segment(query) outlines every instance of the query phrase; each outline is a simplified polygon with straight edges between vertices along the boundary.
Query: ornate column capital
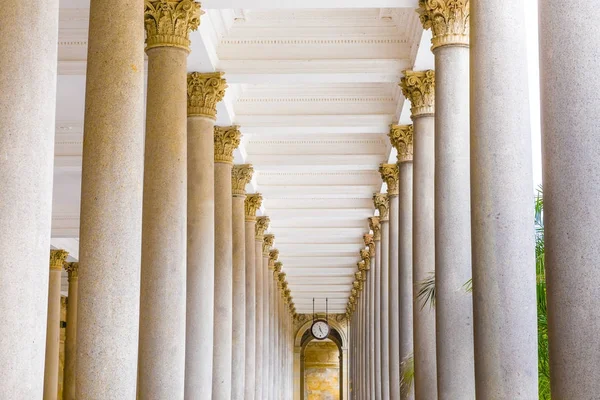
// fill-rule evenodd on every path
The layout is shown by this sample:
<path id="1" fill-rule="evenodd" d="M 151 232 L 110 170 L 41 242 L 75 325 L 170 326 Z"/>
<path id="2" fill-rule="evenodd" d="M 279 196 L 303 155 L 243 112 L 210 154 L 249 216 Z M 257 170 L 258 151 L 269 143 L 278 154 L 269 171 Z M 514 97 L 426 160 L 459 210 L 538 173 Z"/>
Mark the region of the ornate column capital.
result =
<path id="1" fill-rule="evenodd" d="M 374 234 L 364 234 L 363 237 L 364 242 L 368 249 L 370 258 L 374 257 L 375 253 L 375 251 Z"/>
<path id="2" fill-rule="evenodd" d="M 197 30 L 200 24 L 200 17 L 204 12 L 200 9 L 201 4 L 190 0 L 145 0 L 144 19 L 146 34 L 146 51 L 152 48 L 161 47 L 174 47 L 183 49 L 189 52 L 190 48 L 189 32 Z"/>
<path id="3" fill-rule="evenodd" d="M 281 262 L 276 262 L 273 267 L 274 275 L 274 276 L 276 280 L 278 276 L 282 269 L 283 265 Z"/>
<path id="4" fill-rule="evenodd" d="M 376 193 L 373 197 L 374 206 L 379 212 L 379 222 L 385 222 L 389 220 L 389 202 L 388 195 L 384 193 Z"/>
<path id="5" fill-rule="evenodd" d="M 433 70 L 417 71 L 406 70 L 400 84 L 403 94 L 412 104 L 411 108 L 412 118 L 424 116 L 430 116 L 434 114 L 435 110 L 435 73 Z"/>
<path id="6" fill-rule="evenodd" d="M 250 194 L 246 196 L 245 203 L 244 202 L 245 208 L 245 220 L 249 222 L 255 221 L 257 220 L 256 213 L 260 208 L 262 204 L 262 195 L 259 193 L 253 193 L 255 194 Z"/>
<path id="7" fill-rule="evenodd" d="M 224 72 L 206 73 L 193 72 L 188 74 L 187 79 L 187 108 L 188 116 L 204 116 L 216 120 L 217 111 L 216 109 L 217 105 L 224 97 L 225 91 L 228 86 L 223 76 Z"/>
<path id="8" fill-rule="evenodd" d="M 410 125 L 391 125 L 388 135 L 392 146 L 394 146 L 398 153 L 397 157 L 399 163 L 413 161 L 413 137 L 414 129 L 412 124 Z"/>
<path id="9" fill-rule="evenodd" d="M 50 253 L 49 266 L 51 270 L 55 270 L 62 271 L 67 257 L 68 257 L 68 252 L 64 250 L 60 249 L 55 250 L 51 248 Z"/>
<path id="10" fill-rule="evenodd" d="M 373 231 L 373 238 L 376 242 L 381 240 L 380 221 L 380 217 L 376 216 L 368 218 L 370 230 Z"/>
<path id="11" fill-rule="evenodd" d="M 271 249 L 268 254 L 269 260 L 269 264 L 273 264 L 273 267 L 279 256 L 279 250 L 275 249 Z"/>
<path id="12" fill-rule="evenodd" d="M 239 146 L 241 139 L 241 133 L 238 126 L 233 126 L 225 127 L 215 126 L 214 131 L 214 161 L 218 163 L 224 163 L 233 164 L 233 151 Z"/>
<path id="13" fill-rule="evenodd" d="M 272 234 L 266 234 L 268 235 L 264 235 L 263 246 L 263 257 L 269 257 L 270 252 L 269 251 L 269 250 L 273 245 L 275 238 L 276 237 Z"/>
<path id="14" fill-rule="evenodd" d="M 470 31 L 469 20 L 469 11 L 470 7 L 469 0 L 419 0 L 419 6 L 417 10 L 424 29 L 432 29 L 433 36 L 432 41 L 432 50 L 444 46 L 469 46 L 469 35 Z"/>
<path id="15" fill-rule="evenodd" d="M 379 172 L 380 172 L 383 181 L 386 182 L 387 188 L 387 192 L 389 197 L 393 197 L 398 196 L 399 192 L 399 170 L 397 164 L 380 164 Z"/>
<path id="16" fill-rule="evenodd" d="M 258 241 L 263 241 L 264 239 L 264 233 L 268 228 L 270 221 L 270 220 L 268 216 L 262 216 L 256 218 L 255 234 L 257 242 Z"/>
<path id="17" fill-rule="evenodd" d="M 232 169 L 232 196 L 237 197 L 245 196 L 246 191 L 245 190 L 246 185 L 251 181 L 254 171 L 252 165 L 248 164 L 242 164 L 238 165 L 234 165 Z"/>
<path id="18" fill-rule="evenodd" d="M 64 264 L 64 268 L 65 270 L 68 274 L 68 278 L 69 282 L 72 279 L 77 279 L 78 277 L 78 271 L 79 263 L 77 262 L 65 262 Z"/>
<path id="19" fill-rule="evenodd" d="M 282 272 L 278 272 L 277 274 L 276 272 L 276 278 L 280 284 L 280 286 L 278 287 L 282 288 L 286 278 L 286 273 Z"/>

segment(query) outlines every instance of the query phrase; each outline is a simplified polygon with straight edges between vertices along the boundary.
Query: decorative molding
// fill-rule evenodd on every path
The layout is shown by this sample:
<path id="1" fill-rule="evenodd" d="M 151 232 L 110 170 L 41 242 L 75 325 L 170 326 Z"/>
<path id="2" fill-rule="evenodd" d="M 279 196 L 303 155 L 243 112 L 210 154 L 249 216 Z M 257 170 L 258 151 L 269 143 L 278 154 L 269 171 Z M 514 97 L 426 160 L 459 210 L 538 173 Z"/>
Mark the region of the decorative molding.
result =
<path id="1" fill-rule="evenodd" d="M 187 82 L 188 116 L 206 116 L 216 121 L 217 109 L 217 104 L 224 98 L 226 89 L 228 86 L 224 77 L 224 72 L 204 73 L 192 72 L 194 73 L 188 73 Z"/>
<path id="2" fill-rule="evenodd" d="M 215 126 L 214 131 L 214 150 L 215 162 L 232 164 L 234 159 L 233 152 L 240 145 L 241 139 L 241 133 L 238 125 L 226 127 Z"/>
<path id="3" fill-rule="evenodd" d="M 394 197 L 399 195 L 399 170 L 397 164 L 380 164 L 379 170 L 382 180 L 386 183 L 387 187 L 387 191 L 388 197 Z"/>
<path id="4" fill-rule="evenodd" d="M 198 29 L 200 22 L 200 16 L 205 13 L 200 8 L 200 4 L 191 0 L 145 0 L 144 21 L 147 38 L 146 39 L 146 51 L 156 47 L 175 47 L 190 51 L 190 46 L 189 33 Z"/>
<path id="5" fill-rule="evenodd" d="M 389 202 L 388 195 L 384 193 L 377 193 L 373 195 L 373 200 L 375 208 L 379 211 L 379 216 L 380 222 L 387 222 L 389 219 Z"/>
<path id="6" fill-rule="evenodd" d="M 434 114 L 435 110 L 435 74 L 434 70 L 418 71 L 406 70 L 400 84 L 403 94 L 411 103 L 411 108 L 412 118 L 424 116 L 430 116 Z"/>
<path id="7" fill-rule="evenodd" d="M 68 252 L 64 250 L 60 249 L 54 250 L 53 248 L 50 252 L 49 266 L 51 270 L 60 271 L 64 268 L 65 262 L 68 256 Z"/>
<path id="8" fill-rule="evenodd" d="M 256 213 L 260 208 L 262 204 L 263 197 L 259 192 L 254 194 L 250 194 L 246 196 L 245 203 L 245 221 L 252 222 L 257 220 Z"/>
<path id="9" fill-rule="evenodd" d="M 424 29 L 431 29 L 433 34 L 432 43 L 432 50 L 444 46 L 469 46 L 470 22 L 470 0 L 419 0 L 419 6 L 417 10 Z"/>
<path id="10" fill-rule="evenodd" d="M 397 151 L 398 163 L 413 161 L 413 139 L 414 129 L 412 124 L 410 125 L 391 125 L 388 136 L 392 145 Z"/>
<path id="11" fill-rule="evenodd" d="M 267 216 L 256 217 L 256 222 L 255 231 L 256 241 L 260 242 L 264 241 L 264 232 L 268 229 L 270 222 L 270 218 Z"/>
<path id="12" fill-rule="evenodd" d="M 350 139 L 328 140 L 283 140 L 279 139 L 275 140 L 254 140 L 250 139 L 247 143 L 249 145 L 305 145 L 327 145 L 348 144 L 371 145 L 369 144 L 382 145 L 386 145 L 385 141 L 381 139 L 360 139 L 354 140 Z"/>
<path id="13" fill-rule="evenodd" d="M 371 45 L 394 44 L 404 44 L 409 43 L 407 39 L 388 38 L 384 39 L 358 39 L 321 39 L 317 38 L 303 39 L 241 39 L 225 39 L 221 40 L 220 45 L 272 45 Z"/>
<path id="14" fill-rule="evenodd" d="M 246 98 L 241 98 L 237 100 L 237 103 L 308 103 L 378 103 L 393 102 L 397 99 L 393 97 L 314 97 L 310 98 L 296 97 L 292 98 L 288 97 L 250 97 Z"/>
<path id="15" fill-rule="evenodd" d="M 381 240 L 381 234 L 380 217 L 376 216 L 368 218 L 370 231 L 373 231 L 373 238 L 376 242 L 377 241 Z"/>
<path id="16" fill-rule="evenodd" d="M 248 164 L 242 164 L 238 165 L 234 165 L 232 169 L 232 195 L 235 197 L 241 196 L 245 196 L 246 192 L 245 189 L 246 185 L 250 183 L 254 172 L 252 165 Z"/>

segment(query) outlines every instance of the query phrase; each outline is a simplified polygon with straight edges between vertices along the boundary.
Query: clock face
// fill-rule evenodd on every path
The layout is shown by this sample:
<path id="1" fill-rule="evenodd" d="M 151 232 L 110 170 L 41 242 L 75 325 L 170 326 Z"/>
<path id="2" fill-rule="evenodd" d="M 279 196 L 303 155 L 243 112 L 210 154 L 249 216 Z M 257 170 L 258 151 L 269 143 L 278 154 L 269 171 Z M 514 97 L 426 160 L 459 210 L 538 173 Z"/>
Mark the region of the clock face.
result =
<path id="1" fill-rule="evenodd" d="M 329 333 L 329 326 L 327 322 L 322 320 L 319 320 L 312 324 L 311 331 L 312 335 L 317 339 L 322 340 L 328 337 Z"/>

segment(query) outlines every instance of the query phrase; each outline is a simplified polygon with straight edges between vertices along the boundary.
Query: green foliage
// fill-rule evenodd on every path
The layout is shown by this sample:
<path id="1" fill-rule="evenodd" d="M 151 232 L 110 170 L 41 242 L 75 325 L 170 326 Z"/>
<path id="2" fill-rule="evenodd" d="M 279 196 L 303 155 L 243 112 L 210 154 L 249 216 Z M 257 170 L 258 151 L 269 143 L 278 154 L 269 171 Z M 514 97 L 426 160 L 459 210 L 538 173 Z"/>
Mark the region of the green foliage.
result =
<path id="1" fill-rule="evenodd" d="M 411 353 L 402 360 L 401 365 L 401 377 L 400 388 L 403 398 L 408 397 L 411 391 L 413 385 L 414 379 L 414 355 L 415 354 Z"/>
<path id="2" fill-rule="evenodd" d="M 421 310 L 428 304 L 432 309 L 435 308 L 435 273 L 431 272 L 427 278 L 419 283 L 420 289 L 417 295 L 418 300 L 421 302 Z"/>

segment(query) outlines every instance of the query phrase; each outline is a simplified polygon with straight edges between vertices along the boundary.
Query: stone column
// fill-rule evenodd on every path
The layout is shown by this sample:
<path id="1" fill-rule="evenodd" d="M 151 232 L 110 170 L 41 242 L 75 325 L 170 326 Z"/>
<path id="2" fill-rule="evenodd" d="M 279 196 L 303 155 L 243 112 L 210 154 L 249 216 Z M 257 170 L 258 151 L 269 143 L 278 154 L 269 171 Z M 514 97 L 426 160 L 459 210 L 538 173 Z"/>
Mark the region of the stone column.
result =
<path id="1" fill-rule="evenodd" d="M 545 263 L 547 282 L 548 321 L 552 399 L 582 399 L 596 396 L 600 389 L 600 382 L 593 371 L 597 370 L 600 342 L 598 335 L 600 324 L 597 318 L 600 302 L 595 292 L 600 280 L 597 267 L 600 254 L 596 234 L 599 220 L 597 210 L 600 190 L 598 148 L 599 150 L 597 110 L 599 103 L 597 65 L 599 34 L 595 28 L 599 15 L 598 4 L 579 0 L 560 7 L 556 2 L 540 2 L 540 47 L 543 153 Z M 525 145 L 519 156 L 528 156 Z M 525 132 L 525 120 L 520 128 Z M 529 305 L 531 296 L 526 296 Z"/>
<path id="2" fill-rule="evenodd" d="M 256 350 L 258 337 L 257 334 L 257 303 L 256 290 L 257 284 L 256 249 L 256 213 L 262 204 L 262 196 L 259 194 L 251 194 L 246 196 L 245 205 L 245 258 L 246 262 L 245 279 L 245 307 L 246 325 L 245 370 L 245 392 L 244 399 L 251 400 L 255 399 L 256 383 L 256 371 L 257 363 Z"/>
<path id="3" fill-rule="evenodd" d="M 380 287 L 380 324 L 379 328 L 381 352 L 381 375 L 382 399 L 390 399 L 390 377 L 389 373 L 390 369 L 389 348 L 389 243 L 389 202 L 387 194 L 379 193 L 374 195 L 373 199 L 375 208 L 379 211 L 379 217 L 381 236 L 381 242 Z"/>
<path id="4" fill-rule="evenodd" d="M 524 0 L 491 0 L 484 3 L 477 1 L 470 6 L 470 19 L 473 23 L 470 37 L 471 137 L 471 175 L 473 294 L 475 373 L 477 399 L 538 399 L 537 329 L 534 251 L 532 176 L 530 122 L 527 76 L 528 74 Z M 561 49 L 568 49 L 567 42 L 561 40 Z M 570 192 L 571 198 L 579 197 L 582 193 Z M 565 6 L 560 12 L 570 13 Z M 560 86 L 564 80 L 552 82 Z M 568 129 L 570 135 L 573 128 L 571 124 Z"/>
<path id="5" fill-rule="evenodd" d="M 398 187 L 398 166 L 395 164 L 381 164 L 379 171 L 384 182 L 386 182 L 389 207 L 389 245 L 388 254 L 382 255 L 389 257 L 388 266 L 389 285 L 388 289 L 389 297 L 389 303 L 388 307 L 389 315 L 389 324 L 388 328 L 389 334 L 389 367 L 390 395 L 391 400 L 400 400 L 400 363 L 399 312 L 399 286 L 398 219 L 399 212 Z"/>
<path id="6" fill-rule="evenodd" d="M 0 327 L 0 399 L 40 399 L 44 390 L 44 362 L 48 297 L 48 253 L 50 246 L 56 97 L 58 15 L 59 1 L 4 0 L 0 9 L 2 32 L 0 39 L 0 141 L 0 204 L 2 208 L 0 215 L 0 260 L 0 313 L 2 320 Z"/>
<path id="7" fill-rule="evenodd" d="M 366 398 L 364 388 L 365 384 L 364 363 L 363 341 L 364 333 L 364 297 L 362 279 L 362 274 L 358 271 L 355 276 L 358 283 L 357 287 L 358 295 L 358 312 L 357 340 L 358 380 L 358 390 L 359 398 L 362 399 Z"/>
<path id="8" fill-rule="evenodd" d="M 64 267 L 68 274 L 68 288 L 66 330 L 65 344 L 63 397 L 64 400 L 76 400 L 76 395 L 75 391 L 76 385 L 75 385 L 77 338 L 77 319 L 78 297 L 78 274 L 79 262 L 64 263 Z"/>
<path id="9" fill-rule="evenodd" d="M 199 27 L 200 5 L 189 0 L 183 0 L 166 3 L 159 0 L 145 1 L 146 52 L 148 56 L 148 81 L 147 92 L 142 245 L 138 391 L 140 398 L 180 398 L 184 397 L 186 313 L 187 186 L 187 59 L 189 51 L 189 32 Z"/>
<path id="10" fill-rule="evenodd" d="M 214 304 L 214 246 L 215 242 L 214 225 L 214 130 L 217 103 L 223 99 L 227 86 L 222 73 L 193 73 L 188 74 L 187 85 L 188 94 L 187 145 L 187 278 L 186 333 L 185 396 L 186 400 L 195 400 L 210 399 L 212 394 L 213 339 Z"/>
<path id="11" fill-rule="evenodd" d="M 213 385 L 212 400 L 230 399 L 232 395 L 233 317 L 233 253 L 232 174 L 233 152 L 239 145 L 241 136 L 238 126 L 215 127 L 214 136 L 215 164 L 215 299 L 213 363 Z"/>
<path id="12" fill-rule="evenodd" d="M 374 275 L 375 265 L 375 244 L 372 234 L 365 234 L 363 237 L 364 243 L 368 250 L 368 257 L 362 257 L 367 263 L 368 274 L 367 283 L 367 291 L 368 295 L 367 302 L 367 317 L 368 351 L 368 363 L 369 385 L 369 399 L 375 400 L 375 380 L 379 377 L 375 375 L 375 333 L 377 332 L 375 328 L 375 311 L 374 307 L 375 303 L 375 279 Z"/>
<path id="13" fill-rule="evenodd" d="M 425 29 L 433 29 L 432 50 L 435 56 L 435 241 L 437 356 L 437 373 L 438 395 L 439 399 L 475 398 L 472 302 L 472 295 L 463 288 L 471 277 L 470 163 L 469 122 L 469 0 L 452 1 L 444 0 L 436 2 L 420 1 L 418 11 Z"/>
<path id="14" fill-rule="evenodd" d="M 68 252 L 61 250 L 50 250 L 48 297 L 47 304 L 46 344 L 45 355 L 44 384 L 43 400 L 53 400 L 57 399 L 58 393 L 58 380 L 59 358 L 60 336 L 60 306 L 61 274 Z"/>
<path id="15" fill-rule="evenodd" d="M 398 236 L 399 242 L 398 246 L 399 258 L 399 322 L 400 360 L 401 364 L 400 373 L 401 379 L 404 363 L 413 353 L 413 259 L 412 255 L 413 231 L 413 163 L 413 125 L 392 125 L 389 135 L 392 145 L 396 148 L 398 155 L 399 181 L 399 191 Z M 412 400 L 414 396 L 414 386 L 411 385 L 410 390 L 400 393 L 401 400 Z"/>
<path id="16" fill-rule="evenodd" d="M 380 217 L 372 217 L 368 219 L 370 229 L 373 233 L 373 238 L 375 247 L 374 256 L 372 256 L 372 263 L 374 260 L 374 273 L 372 273 L 374 293 L 374 326 L 373 330 L 374 336 L 374 360 L 375 388 L 374 400 L 382 400 L 381 369 L 381 335 L 379 334 L 381 325 L 380 297 L 381 295 L 381 242 Z"/>
<path id="17" fill-rule="evenodd" d="M 89 33 L 87 61 L 80 225 L 79 280 L 77 313 L 76 386 L 76 399 L 111 399 L 135 400 L 136 396 L 140 309 L 140 283 L 144 138 L 144 12 L 138 1 L 129 0 L 116 3 L 107 11 L 104 1 L 92 0 L 90 4 Z"/>
<path id="18" fill-rule="evenodd" d="M 276 290 L 274 296 L 274 306 L 275 319 L 274 323 L 275 329 L 274 333 L 275 335 L 273 347 L 273 353 L 272 355 L 274 370 L 273 380 L 274 384 L 273 400 L 281 398 L 280 384 L 281 380 L 280 369 L 280 343 L 282 339 L 281 334 L 281 298 L 286 274 L 282 272 L 277 272 L 277 268 L 275 269 L 276 281 Z"/>
<path id="19" fill-rule="evenodd" d="M 435 163 L 434 142 L 434 97 L 435 75 L 433 70 L 426 71 L 405 71 L 405 76 L 402 80 L 401 85 L 404 95 L 412 104 L 411 110 L 414 127 L 414 161 L 413 171 L 414 175 L 413 198 L 413 266 L 414 320 L 414 388 L 416 400 L 437 400 L 436 334 L 435 325 L 435 310 L 433 304 L 424 306 L 417 296 L 422 282 L 435 273 L 435 267 L 434 174 Z"/>
<path id="20" fill-rule="evenodd" d="M 264 236 L 267 244 L 265 251 L 266 257 L 263 258 L 264 280 L 263 284 L 265 288 L 266 292 L 263 303 L 263 313 L 265 317 L 263 329 L 264 333 L 263 359 L 266 366 L 263 376 L 263 392 L 266 396 L 270 395 L 273 399 L 275 395 L 275 378 L 278 372 L 274 363 L 274 357 L 275 353 L 273 345 L 277 335 L 276 328 L 276 324 L 275 303 L 277 292 L 276 293 L 277 286 L 273 278 L 275 265 L 270 260 L 270 250 L 276 237 L 273 234 Z"/>
<path id="21" fill-rule="evenodd" d="M 255 272 L 256 300 L 254 304 L 256 311 L 256 345 L 255 349 L 256 353 L 255 364 L 255 392 L 254 396 L 256 400 L 263 399 L 263 385 L 264 365 L 266 361 L 263 355 L 263 348 L 265 344 L 264 320 L 267 316 L 263 313 L 263 304 L 266 293 L 264 282 L 264 275 L 269 275 L 264 271 L 263 264 L 263 256 L 264 234 L 268 227 L 270 221 L 267 216 L 257 217 L 255 232 Z"/>
<path id="22" fill-rule="evenodd" d="M 233 166 L 231 179 L 232 185 L 232 246 L 233 256 L 232 281 L 233 299 L 232 322 L 232 400 L 243 400 L 245 395 L 245 372 L 246 332 L 246 303 L 245 298 L 246 294 L 245 287 L 246 262 L 245 251 L 245 203 L 246 195 L 245 188 L 252 178 L 253 172 L 252 166 L 247 164 Z"/>

